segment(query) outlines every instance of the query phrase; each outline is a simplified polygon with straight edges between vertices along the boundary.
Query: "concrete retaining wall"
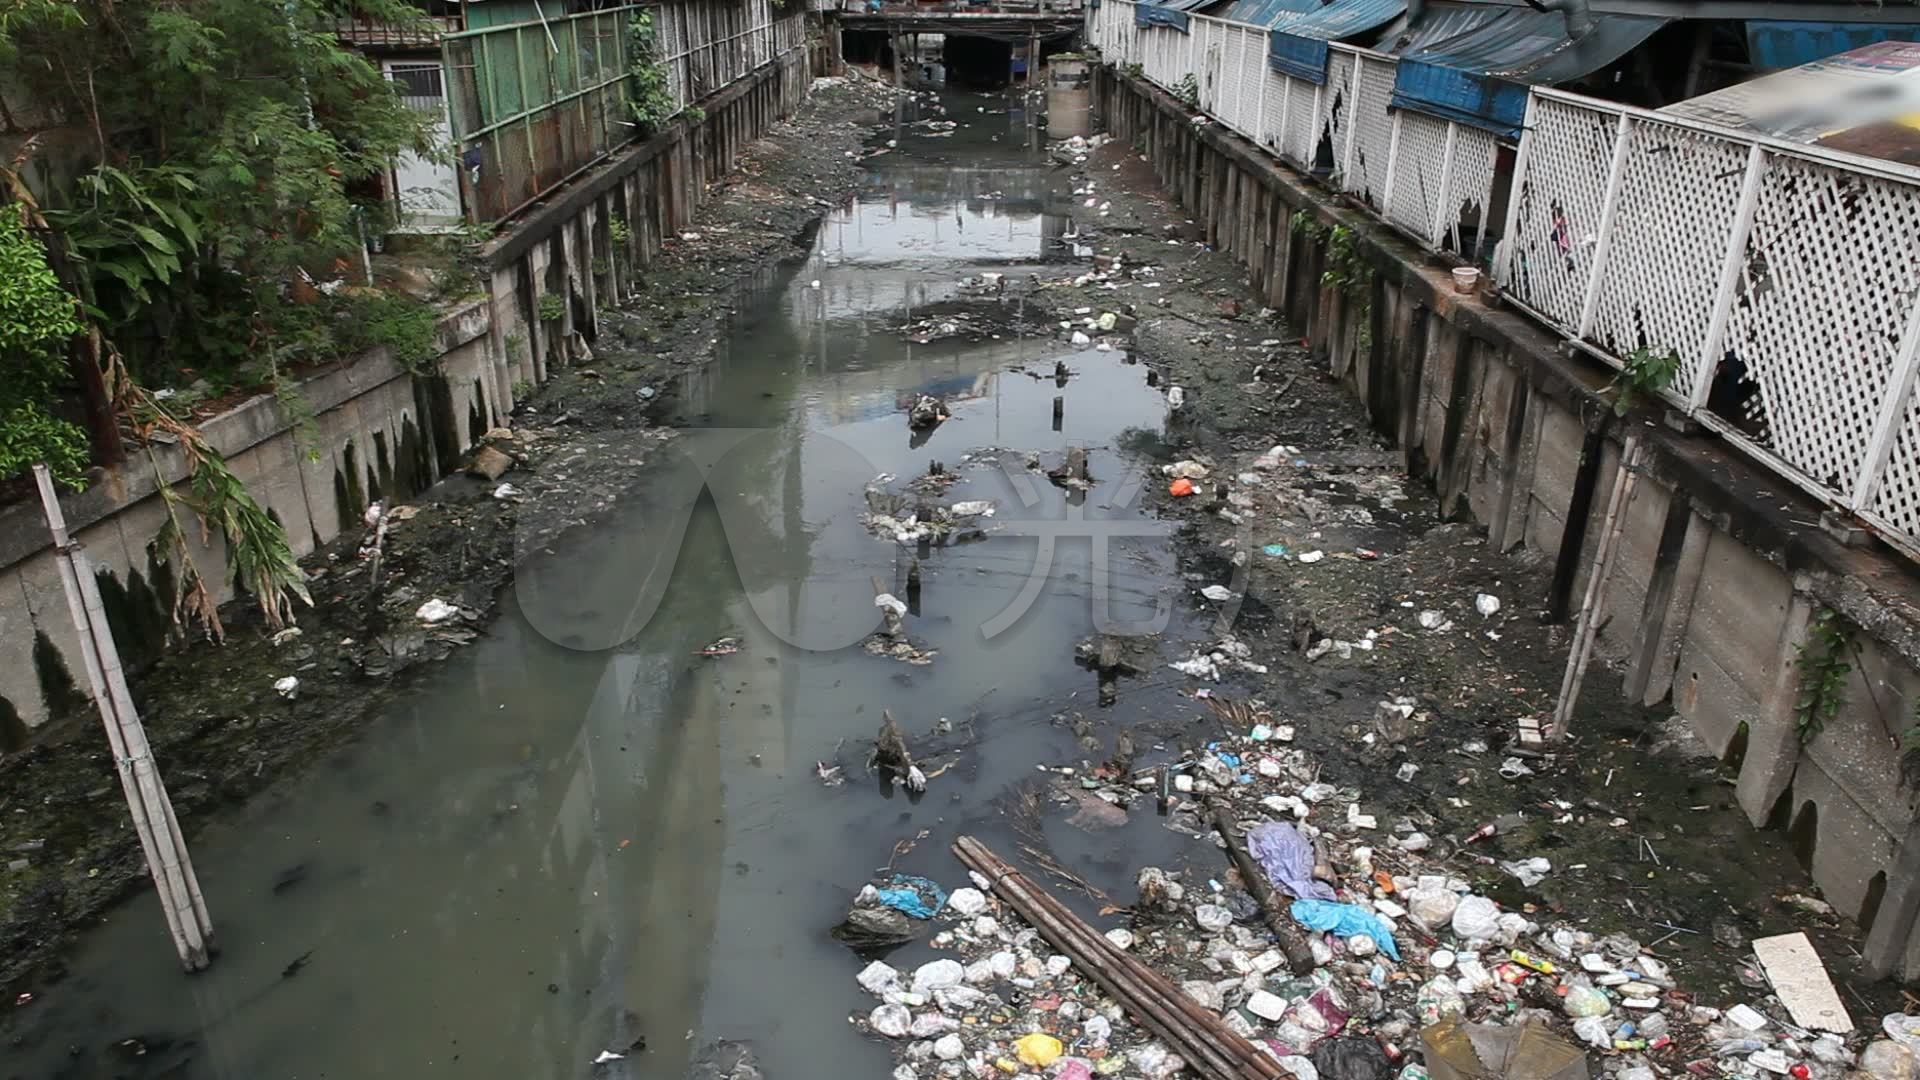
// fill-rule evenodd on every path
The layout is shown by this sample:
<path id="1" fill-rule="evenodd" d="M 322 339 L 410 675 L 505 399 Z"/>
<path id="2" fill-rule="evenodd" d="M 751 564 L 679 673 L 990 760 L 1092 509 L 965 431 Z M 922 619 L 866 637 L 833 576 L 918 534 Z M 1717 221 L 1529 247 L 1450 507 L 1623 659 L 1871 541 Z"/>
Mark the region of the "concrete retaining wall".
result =
<path id="1" fill-rule="evenodd" d="M 304 382 L 298 392 L 315 414 L 312 429 L 300 431 L 272 396 L 260 396 L 202 425 L 201 430 L 261 503 L 286 527 L 294 552 L 301 556 L 357 525 L 368 503 L 383 497 L 408 498 L 459 467 L 487 429 L 505 421 L 517 392 L 544 381 L 550 368 L 594 336 L 600 307 L 630 295 L 634 272 L 687 224 L 710 182 L 734 168 L 740 150 L 801 102 L 811 81 L 807 50 L 800 47 L 706 99 L 700 122 L 682 121 L 562 190 L 524 216 L 484 252 L 491 275 L 489 296 L 444 315 L 439 326 L 440 358 L 429 374 L 410 374 L 379 349 Z M 0 508 L 0 752 L 59 714 L 83 711 L 72 684 L 84 684 L 78 646 L 37 500 Z M 168 515 L 159 484 L 180 485 L 188 472 L 177 448 L 163 446 L 107 471 L 84 492 L 62 497 L 67 519 L 95 562 L 118 640 L 130 665 L 166 646 L 165 575 L 146 550 Z M 186 529 L 196 564 L 225 601 L 233 598 L 220 539 L 203 544 L 195 522 Z M 541 297 L 562 297 L 561 318 L 540 320 Z"/>
<path id="2" fill-rule="evenodd" d="M 1901 778 L 1897 736 L 1913 719 L 1920 690 L 1920 593 L 1911 564 L 1883 550 L 1846 548 L 1818 527 L 1819 506 L 1713 437 L 1677 433 L 1641 414 L 1621 421 L 1598 393 L 1612 374 L 1514 311 L 1453 293 L 1447 270 L 1366 213 L 1340 205 L 1326 192 L 1220 125 L 1195 126 L 1178 102 L 1151 85 L 1102 66 L 1095 81 L 1096 110 L 1109 132 L 1142 148 L 1164 184 L 1207 229 L 1209 241 L 1243 261 L 1266 303 L 1286 314 L 1405 452 L 1409 471 L 1432 482 L 1448 510 L 1472 514 L 1500 551 L 1524 545 L 1555 558 L 1549 609 L 1563 616 L 1578 606 L 1628 425 L 1649 445 L 1650 461 L 1626 519 L 1598 648 L 1624 677 L 1628 696 L 1671 705 L 1714 751 L 1738 765 L 1737 798 L 1754 824 L 1787 827 L 1822 892 L 1837 908 L 1869 928 L 1868 962 L 1877 969 L 1920 978 L 1920 827 L 1915 827 L 1914 788 Z M 1802 745 L 1796 717 L 1800 647 L 1823 608 L 1858 629 L 1845 705 L 1818 736 Z M 1370 284 L 1353 294 L 1321 284 L 1327 231 L 1336 226 L 1351 230 L 1354 245 L 1375 271 Z"/>

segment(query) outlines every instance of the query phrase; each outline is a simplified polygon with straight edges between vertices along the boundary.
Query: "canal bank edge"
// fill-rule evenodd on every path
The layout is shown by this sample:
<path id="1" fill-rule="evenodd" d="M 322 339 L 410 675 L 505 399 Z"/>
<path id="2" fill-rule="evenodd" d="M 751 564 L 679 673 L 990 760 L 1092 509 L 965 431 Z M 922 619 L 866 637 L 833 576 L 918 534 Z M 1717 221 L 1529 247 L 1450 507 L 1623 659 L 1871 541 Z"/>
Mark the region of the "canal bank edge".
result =
<path id="1" fill-rule="evenodd" d="M 678 215 L 631 226 L 632 248 L 616 287 L 598 289 L 573 326 L 650 351 L 625 362 L 542 360 L 542 383 L 526 402 L 497 393 L 498 353 L 490 350 L 492 307 L 539 303 L 519 293 L 473 304 L 443 319 L 441 340 L 459 339 L 435 378 L 409 377 L 379 353 L 313 381 L 333 404 L 317 416 L 322 458 L 305 463 L 270 399 L 250 403 L 208 428 L 231 442 L 236 469 L 279 512 L 314 579 L 315 609 L 300 613 L 301 637 L 276 647 L 244 601 L 228 605 L 230 636 L 226 644 L 170 647 L 135 632 L 165 630 L 142 571 L 137 517 L 158 497 L 131 476 L 102 494 L 121 494 L 87 510 L 84 540 L 126 596 L 126 627 L 115 626 L 130 660 L 146 662 L 133 686 L 179 814 L 189 832 L 351 739 L 423 661 L 440 659 L 484 627 L 513 571 L 517 502 L 490 497 L 492 485 L 434 483 L 457 471 L 468 450 L 510 419 L 522 436 L 504 444 L 519 461 L 507 478 L 537 501 L 555 536 L 608 513 L 603 488 L 622 486 L 641 457 L 583 453 L 600 430 L 649 428 L 648 418 L 671 406 L 677 376 L 706 364 L 739 283 L 799 254 L 796 243 L 855 188 L 859 148 L 892 90 L 848 79 L 821 83 L 810 96 L 803 63 L 762 69 L 757 87 L 729 100 L 744 116 L 711 106 L 694 139 L 732 166 L 751 165 L 752 199 L 728 191 L 742 176 L 669 163 L 680 140 L 650 140 L 610 167 L 623 186 L 602 189 L 597 231 L 566 215 L 533 216 L 520 229 L 528 236 L 495 272 L 518 276 L 538 257 L 541 283 L 553 271 L 590 274 L 599 240 L 611 240 L 610 211 L 625 206 Z M 35 731 L 34 746 L 0 761 L 0 852 L 33 845 L 28 869 L 0 877 L 0 986 L 14 995 L 58 974 L 58 956 L 73 934 L 142 882 L 145 873 L 95 718 L 82 700 L 60 721 Z M 439 385 L 469 441 L 437 468 L 398 469 L 389 453 L 431 416 L 422 386 Z M 422 496 L 386 536 L 383 577 L 407 587 L 407 603 L 367 587 L 359 510 L 382 495 L 393 505 Z M 455 603 L 461 617 L 419 636 L 411 611 L 430 596 Z M 635 183 L 658 182 L 649 160 L 674 180 L 677 202 L 632 198 Z M 0 623 L 40 621 L 51 638 L 60 608 L 19 609 L 0 604 Z M 276 486 L 255 480 L 280 460 L 301 473 Z M 271 684 L 291 670 L 301 679 L 297 697 L 283 700 Z M 23 656 L 7 672 L 34 678 L 35 666 Z M 0 537 L 44 535 L 43 523 L 26 532 L 0 528 Z M 8 565 L 17 578 L 44 551 Z M 614 296 L 635 301 L 629 311 L 610 311 Z M 563 474 L 541 466 L 571 456 Z M 677 239 L 699 229 L 705 243 Z"/>
<path id="2" fill-rule="evenodd" d="M 1811 876 L 1835 907 L 1865 927 L 1868 968 L 1920 977 L 1920 875 L 1894 870 L 1920 863 L 1913 785 L 1902 774 L 1900 740 L 1920 691 L 1920 586 L 1900 559 L 1882 551 L 1844 547 L 1818 527 L 1820 508 L 1711 438 L 1669 432 L 1644 411 L 1616 420 L 1602 391 L 1612 375 L 1513 312 L 1452 292 L 1449 271 L 1363 213 L 1347 209 L 1244 139 L 1216 124 L 1197 124 L 1185 105 L 1148 83 L 1101 64 L 1095 71 L 1095 108 L 1109 133 L 1141 150 L 1162 183 L 1200 223 L 1208 242 L 1247 266 L 1254 288 L 1294 326 L 1405 455 L 1409 472 L 1429 479 L 1449 512 L 1465 511 L 1486 527 L 1495 551 L 1526 546 L 1556 562 L 1548 610 L 1564 617 L 1582 593 L 1626 431 L 1638 431 L 1649 450 L 1647 479 L 1624 528 L 1597 649 L 1623 673 L 1628 698 L 1670 704 L 1713 752 L 1738 763 L 1737 801 L 1755 825 L 1800 825 L 1812 834 Z M 1844 706 L 1804 744 L 1798 718 L 1800 660 L 1810 625 L 1825 608 L 1859 629 Z M 1329 233 L 1342 226 L 1373 274 L 1360 297 L 1323 282 Z M 1316 228 L 1293 227 L 1302 211 Z"/>

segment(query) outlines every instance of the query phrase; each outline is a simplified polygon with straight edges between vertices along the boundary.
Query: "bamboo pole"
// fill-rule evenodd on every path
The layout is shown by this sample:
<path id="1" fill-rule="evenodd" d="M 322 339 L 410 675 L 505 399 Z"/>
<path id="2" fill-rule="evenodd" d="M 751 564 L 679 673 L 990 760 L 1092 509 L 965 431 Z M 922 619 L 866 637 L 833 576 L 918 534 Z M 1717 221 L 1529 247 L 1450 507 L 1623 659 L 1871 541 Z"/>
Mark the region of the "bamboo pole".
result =
<path id="1" fill-rule="evenodd" d="M 189 972 L 206 968 L 213 945 L 211 923 L 180 829 L 132 701 L 90 563 L 79 544 L 70 539 L 50 474 L 44 465 L 34 466 L 35 477 L 54 543 L 60 576 L 78 636 L 89 685 L 101 715 L 125 797 L 180 960 Z"/>
<path id="2" fill-rule="evenodd" d="M 1149 1029 L 1204 1075 L 1220 1080 L 1282 1080 L 1290 1075 L 1274 1058 L 1225 1026 L 1219 1017 L 1207 1010 L 1134 956 L 1119 949 L 1055 899 L 972 837 L 961 837 L 953 846 L 962 862 L 990 878 L 995 892 Z"/>
<path id="3" fill-rule="evenodd" d="M 1578 697 L 1597 632 L 1598 616 L 1604 601 L 1606 586 L 1617 550 L 1619 537 L 1624 528 L 1623 509 L 1628 503 L 1637 480 L 1642 448 L 1638 435 L 1630 435 L 1625 440 L 1598 547 L 1596 551 L 1556 709 L 1548 733 L 1549 741 L 1558 742 L 1565 738 L 1573 709 Z"/>
<path id="4" fill-rule="evenodd" d="M 1273 1080 L 1286 1074 L 1276 1061 L 1225 1027 L 1221 1020 L 1136 958 L 1116 948 L 1038 886 L 973 841 L 992 867 L 1003 892 L 1019 902 L 1013 905 L 1063 951 L 1069 953 L 1121 1002 L 1129 1007 L 1182 1056 L 1212 1075 L 1239 1080 Z"/>
<path id="5" fill-rule="evenodd" d="M 1249 892 L 1261 908 L 1269 927 L 1279 939 L 1291 971 L 1296 975 L 1305 975 L 1316 967 L 1311 949 L 1300 926 L 1291 919 L 1276 896 L 1262 869 L 1252 857 L 1246 846 L 1233 832 L 1233 823 L 1225 804 L 1216 802 L 1211 807 L 1213 823 L 1223 840 L 1232 861 L 1239 871 Z"/>

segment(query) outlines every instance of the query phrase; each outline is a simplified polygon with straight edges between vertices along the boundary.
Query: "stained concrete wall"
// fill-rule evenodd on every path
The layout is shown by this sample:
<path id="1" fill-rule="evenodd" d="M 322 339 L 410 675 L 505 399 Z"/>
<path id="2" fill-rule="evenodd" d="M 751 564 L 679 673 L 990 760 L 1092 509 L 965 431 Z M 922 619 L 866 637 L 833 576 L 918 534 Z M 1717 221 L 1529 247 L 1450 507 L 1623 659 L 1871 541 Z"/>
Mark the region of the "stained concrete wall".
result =
<path id="1" fill-rule="evenodd" d="M 1287 314 L 1330 368 L 1367 406 L 1375 427 L 1399 440 L 1410 471 L 1431 481 L 1448 509 L 1463 509 L 1485 526 L 1496 549 L 1531 548 L 1555 560 L 1549 609 L 1564 617 L 1581 603 L 1626 432 L 1638 433 L 1651 454 L 1624 519 L 1617 567 L 1609 585 L 1597 649 L 1633 698 L 1671 705 L 1713 750 L 1738 764 L 1737 799 L 1755 824 L 1788 827 L 1826 898 L 1870 929 L 1866 958 L 1877 969 L 1920 978 L 1920 834 L 1913 786 L 1901 778 L 1897 739 L 1920 699 L 1920 585 L 1912 565 L 1884 550 L 1847 548 L 1816 526 L 1821 508 L 1719 440 L 1671 430 L 1650 414 L 1617 419 L 1601 392 L 1612 373 L 1513 310 L 1453 293 L 1447 270 L 1374 218 L 1353 209 L 1221 125 L 1194 126 L 1175 100 L 1145 82 L 1103 66 L 1096 77 L 1096 112 L 1110 134 L 1143 146 L 1161 181 L 1207 229 L 1210 242 L 1241 259 L 1268 305 Z M 1796 716 L 1800 651 L 1817 611 L 1834 610 L 1857 631 L 1845 704 L 1819 735 L 1803 743 Z M 1324 236 L 1334 226 L 1346 227 L 1374 272 L 1371 284 L 1354 294 L 1323 284 Z"/>
<path id="2" fill-rule="evenodd" d="M 439 324 L 440 357 L 429 374 L 410 374 L 379 349 L 306 380 L 298 391 L 314 414 L 311 430 L 295 425 L 271 395 L 256 398 L 200 426 L 258 500 L 284 525 L 296 556 L 358 527 L 367 504 L 381 497 L 406 499 L 455 469 L 490 428 L 505 422 L 520 391 L 540 383 L 594 340 L 600 307 L 634 296 L 636 276 L 688 222 L 712 182 L 735 167 L 742 148 L 802 101 L 812 80 L 807 48 L 796 48 L 702 101 L 703 119 L 679 121 L 555 194 L 487 246 L 489 296 L 444 315 Z M 85 691 L 78 646 L 40 508 L 35 501 L 0 508 L 0 747 L 48 721 L 47 692 L 64 681 L 47 669 L 60 668 Z M 141 455 L 99 476 L 87 490 L 61 499 L 68 521 L 102 574 L 157 615 L 161 601 L 146 601 L 157 571 L 146 549 L 168 516 L 154 467 Z M 195 563 L 223 602 L 234 597 L 219 537 L 205 543 L 191 520 L 186 530 Z M 170 485 L 182 485 L 188 470 L 176 447 L 156 447 L 157 473 Z M 156 646 L 161 626 L 148 621 L 157 641 L 121 642 L 130 659 Z M 51 643 L 57 662 L 35 665 L 36 635 Z M 540 319 L 542 297 L 561 298 L 559 318 Z"/>

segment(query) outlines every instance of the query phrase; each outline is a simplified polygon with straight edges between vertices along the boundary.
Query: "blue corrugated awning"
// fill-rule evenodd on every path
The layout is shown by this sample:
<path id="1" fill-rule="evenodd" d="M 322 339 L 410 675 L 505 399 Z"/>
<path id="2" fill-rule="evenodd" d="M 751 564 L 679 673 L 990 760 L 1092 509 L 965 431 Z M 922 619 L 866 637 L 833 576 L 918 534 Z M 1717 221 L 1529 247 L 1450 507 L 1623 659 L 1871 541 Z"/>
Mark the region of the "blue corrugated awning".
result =
<path id="1" fill-rule="evenodd" d="M 1233 0 L 1232 4 L 1220 14 L 1228 20 L 1257 26 L 1268 27 L 1294 20 L 1301 16 L 1318 10 L 1322 5 L 1321 0 Z"/>
<path id="2" fill-rule="evenodd" d="M 1330 4 L 1286 22 L 1276 23 L 1270 34 L 1269 63 L 1274 71 L 1316 83 L 1324 83 L 1327 63 L 1327 44 L 1371 31 L 1399 17 L 1405 11 L 1405 0 L 1335 0 Z"/>
<path id="3" fill-rule="evenodd" d="M 1173 7 L 1156 4 L 1136 3 L 1134 7 L 1134 18 L 1137 29 L 1158 26 L 1168 27 L 1186 33 L 1189 29 L 1189 15 L 1186 11 Z"/>
<path id="4" fill-rule="evenodd" d="M 1746 26 L 1749 53 L 1754 63 L 1766 68 L 1789 68 L 1811 63 L 1866 45 L 1887 41 L 1920 42 L 1920 25 L 1791 21 L 1748 20 Z"/>
<path id="5" fill-rule="evenodd" d="M 1550 85 L 1571 81 L 1611 64 L 1668 22 L 1666 18 L 1618 15 L 1597 15 L 1592 30 L 1570 41 L 1565 20 L 1560 14 L 1508 8 L 1438 10 L 1392 45 L 1400 58 L 1391 104 L 1478 126 L 1514 138 L 1523 124 L 1527 85 Z"/>

